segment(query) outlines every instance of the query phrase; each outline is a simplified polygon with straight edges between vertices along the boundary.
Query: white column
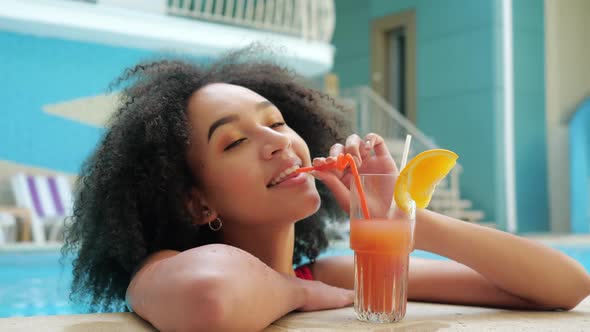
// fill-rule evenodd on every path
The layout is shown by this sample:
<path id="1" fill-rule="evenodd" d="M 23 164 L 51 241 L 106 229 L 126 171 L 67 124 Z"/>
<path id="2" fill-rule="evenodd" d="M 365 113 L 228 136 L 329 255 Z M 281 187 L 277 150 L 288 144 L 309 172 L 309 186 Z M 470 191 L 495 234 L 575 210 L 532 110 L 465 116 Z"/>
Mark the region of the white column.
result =
<path id="1" fill-rule="evenodd" d="M 515 183 L 514 126 L 514 84 L 513 51 L 513 33 L 512 0 L 502 0 L 501 6 L 502 20 L 502 52 L 503 92 L 502 111 L 503 122 L 502 133 L 504 148 L 503 162 L 505 170 L 504 177 L 506 224 L 507 230 L 512 233 L 517 232 Z"/>

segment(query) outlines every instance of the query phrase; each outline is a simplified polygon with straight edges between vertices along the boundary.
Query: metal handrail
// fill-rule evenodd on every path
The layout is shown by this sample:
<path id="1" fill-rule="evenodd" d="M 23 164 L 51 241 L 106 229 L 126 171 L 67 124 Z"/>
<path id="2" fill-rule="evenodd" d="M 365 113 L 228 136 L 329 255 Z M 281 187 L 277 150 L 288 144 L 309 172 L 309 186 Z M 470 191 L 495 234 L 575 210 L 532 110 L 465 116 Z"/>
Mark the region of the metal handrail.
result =
<path id="1" fill-rule="evenodd" d="M 352 113 L 352 119 L 354 130 L 361 135 L 373 132 L 380 134 L 389 144 L 398 143 L 403 143 L 406 134 L 412 135 L 412 147 L 410 151 L 410 157 L 424 150 L 438 148 L 437 144 L 420 130 L 403 115 L 382 97 L 369 87 L 364 86 L 341 90 L 341 102 L 350 106 Z M 458 162 L 447 177 L 437 186 L 442 190 L 444 188 L 449 196 L 447 199 L 458 201 L 460 198 L 460 183 L 459 178 L 462 171 L 462 167 Z M 394 156 L 401 157 L 402 146 L 398 146 L 389 148 Z"/>
<path id="2" fill-rule="evenodd" d="M 169 0 L 166 8 L 169 14 L 194 18 L 273 32 L 298 36 L 304 39 L 313 41 L 330 42 L 335 28 L 335 17 L 334 0 Z"/>
<path id="3" fill-rule="evenodd" d="M 382 136 L 395 159 L 400 158 L 402 153 L 404 141 L 406 134 L 413 135 L 410 157 L 424 150 L 438 148 L 435 142 L 421 131 L 388 102 L 369 87 L 363 86 L 341 90 L 337 101 L 343 105 L 347 115 L 351 117 L 354 132 L 363 135 L 374 132 Z M 438 185 L 428 209 L 463 220 L 475 222 L 480 222 L 486 216 L 482 211 L 473 209 L 471 200 L 461 199 L 460 186 L 460 175 L 463 167 L 458 163 L 451 171 L 448 177 L 444 178 Z M 348 234 L 347 223 L 344 227 L 346 231 L 342 231 L 343 226 L 336 222 L 328 223 L 334 233 L 345 238 Z"/>
<path id="4" fill-rule="evenodd" d="M 375 121 L 371 122 L 369 118 L 383 112 L 387 116 L 384 118 L 379 118 L 379 124 L 384 131 L 379 133 L 385 136 L 391 136 L 391 134 L 395 134 L 398 138 L 403 139 L 406 133 L 412 135 L 413 143 L 420 145 L 421 149 L 416 149 L 416 151 L 427 149 L 434 149 L 439 147 L 432 139 L 427 136 L 403 115 L 381 96 L 369 87 L 365 86 L 358 87 L 342 90 L 341 95 L 342 97 L 351 99 L 358 103 L 356 117 L 353 121 L 357 132 L 364 134 L 375 130 Z M 395 133 L 388 133 L 393 126 L 401 127 Z M 462 169 L 461 165 L 457 164 L 456 168 Z"/>

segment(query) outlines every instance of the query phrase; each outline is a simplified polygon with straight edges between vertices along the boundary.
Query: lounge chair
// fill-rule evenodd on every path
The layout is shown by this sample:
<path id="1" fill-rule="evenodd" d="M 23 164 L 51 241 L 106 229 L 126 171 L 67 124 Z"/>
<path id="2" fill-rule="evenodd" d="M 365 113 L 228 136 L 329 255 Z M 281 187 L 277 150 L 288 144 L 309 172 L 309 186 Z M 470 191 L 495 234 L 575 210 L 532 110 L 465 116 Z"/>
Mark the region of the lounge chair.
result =
<path id="1" fill-rule="evenodd" d="M 11 186 L 17 206 L 26 208 L 31 212 L 30 216 L 32 235 L 33 241 L 37 244 L 42 244 L 48 241 L 59 241 L 63 228 L 67 219 L 72 213 L 72 194 L 70 184 L 67 178 L 62 175 L 33 175 L 22 173 L 17 173 L 11 179 Z"/>
<path id="2" fill-rule="evenodd" d="M 16 220 L 15 216 L 7 212 L 2 212 L 0 209 L 0 246 L 10 242 L 14 242 L 16 238 Z"/>

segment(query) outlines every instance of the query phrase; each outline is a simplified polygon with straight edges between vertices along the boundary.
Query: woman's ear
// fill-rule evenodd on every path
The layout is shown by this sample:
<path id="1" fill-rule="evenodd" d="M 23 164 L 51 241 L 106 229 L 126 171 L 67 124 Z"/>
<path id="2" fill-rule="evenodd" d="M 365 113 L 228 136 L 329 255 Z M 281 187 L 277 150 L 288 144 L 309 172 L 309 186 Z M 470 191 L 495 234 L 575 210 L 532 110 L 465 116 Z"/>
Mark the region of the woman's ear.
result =
<path id="1" fill-rule="evenodd" d="M 189 193 L 186 199 L 186 205 L 189 212 L 192 218 L 193 224 L 198 225 L 202 225 L 207 224 L 217 218 L 217 213 L 210 208 L 203 194 L 196 188 L 192 188 Z"/>

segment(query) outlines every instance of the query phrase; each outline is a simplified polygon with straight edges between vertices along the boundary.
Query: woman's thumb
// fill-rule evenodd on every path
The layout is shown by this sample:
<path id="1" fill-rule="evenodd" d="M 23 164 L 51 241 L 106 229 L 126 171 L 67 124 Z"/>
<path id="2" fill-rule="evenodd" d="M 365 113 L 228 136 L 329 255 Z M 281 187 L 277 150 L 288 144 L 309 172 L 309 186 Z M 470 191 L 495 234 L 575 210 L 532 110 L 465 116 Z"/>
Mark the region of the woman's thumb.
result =
<path id="1" fill-rule="evenodd" d="M 350 192 L 346 185 L 333 173 L 325 171 L 313 171 L 312 174 L 315 178 L 323 182 L 333 194 L 336 200 L 343 210 L 347 213 L 349 213 Z"/>

